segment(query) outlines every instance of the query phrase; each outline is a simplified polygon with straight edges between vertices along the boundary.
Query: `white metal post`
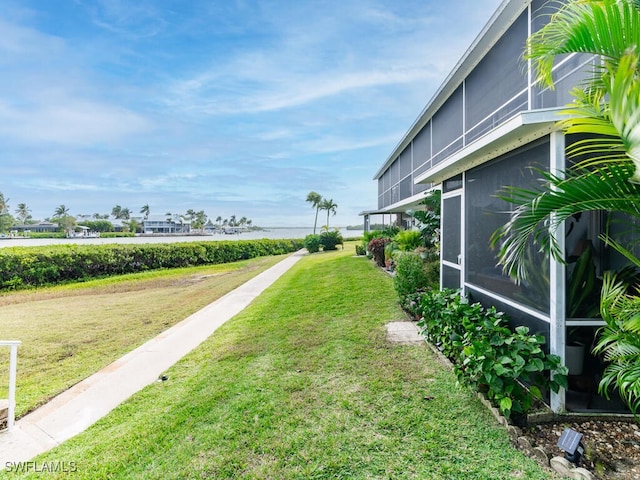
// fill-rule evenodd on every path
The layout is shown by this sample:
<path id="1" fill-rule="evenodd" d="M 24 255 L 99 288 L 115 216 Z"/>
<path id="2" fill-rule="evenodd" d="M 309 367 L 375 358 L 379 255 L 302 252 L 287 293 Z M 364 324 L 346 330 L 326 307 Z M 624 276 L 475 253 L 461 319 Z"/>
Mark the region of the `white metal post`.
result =
<path id="1" fill-rule="evenodd" d="M 565 364 L 566 328 L 566 299 L 565 295 L 566 283 L 565 266 L 551 257 L 550 262 L 550 353 L 560 356 L 563 364 Z M 555 175 L 561 175 L 565 165 L 565 141 L 564 132 L 556 131 L 550 134 L 550 172 Z M 565 410 L 565 390 L 561 389 L 558 393 L 550 393 L 550 406 L 555 413 L 559 413 Z M 565 246 L 564 222 L 554 234 L 560 250 L 564 252 Z"/>
<path id="2" fill-rule="evenodd" d="M 17 352 L 18 348 L 21 343 L 20 341 L 0 341 L 0 346 L 10 346 L 9 379 L 8 402 L 7 431 L 11 431 L 14 425 L 15 421 L 16 395 L 16 383 L 17 361 Z"/>

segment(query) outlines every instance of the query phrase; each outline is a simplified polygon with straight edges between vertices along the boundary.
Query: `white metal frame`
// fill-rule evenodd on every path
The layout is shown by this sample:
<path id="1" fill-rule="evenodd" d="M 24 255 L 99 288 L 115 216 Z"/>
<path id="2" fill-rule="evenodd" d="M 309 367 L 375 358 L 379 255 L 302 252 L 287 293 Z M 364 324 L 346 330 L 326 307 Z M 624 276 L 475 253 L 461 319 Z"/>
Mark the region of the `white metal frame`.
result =
<path id="1" fill-rule="evenodd" d="M 7 431 L 11 431 L 15 422 L 15 411 L 16 403 L 15 399 L 16 395 L 16 383 L 17 361 L 17 351 L 22 342 L 18 341 L 6 341 L 0 340 L 0 346 L 6 346 L 10 347 L 9 379 L 8 404 Z"/>

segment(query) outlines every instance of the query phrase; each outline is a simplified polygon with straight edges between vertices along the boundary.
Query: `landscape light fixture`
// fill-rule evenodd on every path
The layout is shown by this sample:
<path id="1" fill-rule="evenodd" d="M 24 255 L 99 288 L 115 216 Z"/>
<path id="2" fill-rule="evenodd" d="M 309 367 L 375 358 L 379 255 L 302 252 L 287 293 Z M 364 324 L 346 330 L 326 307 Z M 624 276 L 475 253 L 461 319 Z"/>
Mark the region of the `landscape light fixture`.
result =
<path id="1" fill-rule="evenodd" d="M 584 435 L 570 428 L 565 428 L 557 444 L 557 446 L 565 452 L 565 458 L 570 462 L 576 465 L 579 465 L 581 458 L 584 453 L 584 446 L 581 442 L 582 436 Z"/>

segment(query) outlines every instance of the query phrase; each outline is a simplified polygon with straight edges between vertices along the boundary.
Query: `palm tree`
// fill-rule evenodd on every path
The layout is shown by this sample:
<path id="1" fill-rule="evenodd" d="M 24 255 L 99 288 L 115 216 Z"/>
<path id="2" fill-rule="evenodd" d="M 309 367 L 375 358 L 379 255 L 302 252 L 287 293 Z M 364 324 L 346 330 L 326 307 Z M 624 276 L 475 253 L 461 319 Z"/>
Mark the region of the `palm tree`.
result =
<path id="1" fill-rule="evenodd" d="M 601 353 L 606 361 L 610 362 L 603 374 L 600 389 L 607 394 L 612 387 L 617 387 L 621 397 L 635 415 L 640 407 L 640 349 L 640 323 L 637 319 L 640 308 L 640 296 L 627 294 L 625 285 L 617 281 L 614 274 L 607 272 L 604 276 L 601 300 L 601 313 L 606 324 L 601 331 L 598 341 L 594 349 L 594 353 Z M 640 261 L 635 264 L 640 266 Z"/>
<path id="2" fill-rule="evenodd" d="M 331 212 L 335 217 L 336 213 L 338 204 L 334 203 L 332 199 L 325 199 L 321 201 L 320 208 L 322 210 L 326 210 L 327 212 L 327 221 L 326 225 L 328 229 L 329 226 L 329 216 Z"/>
<path id="3" fill-rule="evenodd" d="M 9 199 L 5 199 L 4 195 L 0 192 L 0 232 L 5 232 L 9 228 L 10 228 L 13 222 L 13 219 L 9 213 L 8 214 L 9 207 L 8 203 Z"/>
<path id="4" fill-rule="evenodd" d="M 32 218 L 31 213 L 31 209 L 24 203 L 19 203 L 15 211 L 17 217 L 22 224 L 25 224 Z"/>
<path id="5" fill-rule="evenodd" d="M 60 204 L 54 211 L 54 217 L 58 218 L 62 218 L 68 216 L 70 210 L 64 204 Z"/>
<path id="6" fill-rule="evenodd" d="M 150 208 L 148 204 L 146 204 L 140 209 L 140 213 L 144 215 L 144 220 L 147 220 L 150 214 Z"/>
<path id="7" fill-rule="evenodd" d="M 311 203 L 313 208 L 315 208 L 316 212 L 315 216 L 313 233 L 316 234 L 317 221 L 318 213 L 320 209 L 320 205 L 322 201 L 322 197 L 318 192 L 312 191 L 307 195 L 306 202 Z"/>
<path id="8" fill-rule="evenodd" d="M 8 203 L 9 199 L 5 199 L 4 194 L 0 192 L 0 214 L 4 214 L 8 211 L 9 207 Z"/>
<path id="9" fill-rule="evenodd" d="M 75 218 L 69 215 L 69 209 L 63 203 L 55 209 L 53 218 L 56 219 L 56 222 L 63 231 L 67 231 L 75 227 Z"/>

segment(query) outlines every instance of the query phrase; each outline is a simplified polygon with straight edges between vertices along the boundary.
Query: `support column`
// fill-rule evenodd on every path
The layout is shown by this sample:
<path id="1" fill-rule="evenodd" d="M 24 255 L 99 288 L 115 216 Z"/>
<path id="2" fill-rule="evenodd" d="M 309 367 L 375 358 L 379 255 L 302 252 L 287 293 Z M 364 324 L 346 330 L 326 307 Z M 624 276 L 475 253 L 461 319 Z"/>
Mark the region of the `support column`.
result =
<path id="1" fill-rule="evenodd" d="M 565 266 L 551 257 L 550 262 L 550 353 L 560 356 L 563 365 L 565 363 L 566 327 L 566 273 Z M 559 176 L 565 167 L 565 137 L 563 132 L 555 131 L 550 134 L 550 172 Z M 550 399 L 551 409 L 556 413 L 565 411 L 565 390 L 561 389 L 558 393 L 551 392 Z M 557 231 L 552 233 L 561 251 L 564 252 L 565 246 L 564 223 L 559 226 Z"/>

